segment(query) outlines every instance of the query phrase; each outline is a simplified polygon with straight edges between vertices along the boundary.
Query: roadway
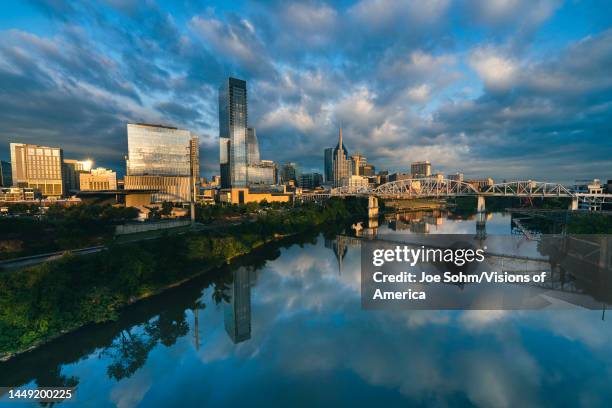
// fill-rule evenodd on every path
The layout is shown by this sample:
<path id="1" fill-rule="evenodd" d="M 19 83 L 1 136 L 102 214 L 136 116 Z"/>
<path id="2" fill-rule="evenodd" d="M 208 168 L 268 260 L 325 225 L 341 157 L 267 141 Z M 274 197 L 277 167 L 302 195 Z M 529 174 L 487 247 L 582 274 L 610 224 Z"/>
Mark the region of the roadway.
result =
<path id="1" fill-rule="evenodd" d="M 15 269 L 27 267 L 39 264 L 59 258 L 64 255 L 68 254 L 77 255 L 84 255 L 96 253 L 107 249 L 108 247 L 103 245 L 99 245 L 85 248 L 72 249 L 16 258 L 0 261 L 0 272 Z M 187 227 L 178 227 L 179 231 L 171 229 L 148 231 L 149 232 L 156 232 L 157 234 L 138 233 L 121 235 L 115 238 L 115 243 L 121 245 L 149 240 L 159 238 L 163 232 L 168 232 L 174 235 L 181 235 L 190 231 L 200 231 L 213 230 L 218 228 L 235 226 L 240 224 L 244 221 L 235 221 L 230 223 L 211 225 L 205 225 L 197 223 L 193 226 Z"/>

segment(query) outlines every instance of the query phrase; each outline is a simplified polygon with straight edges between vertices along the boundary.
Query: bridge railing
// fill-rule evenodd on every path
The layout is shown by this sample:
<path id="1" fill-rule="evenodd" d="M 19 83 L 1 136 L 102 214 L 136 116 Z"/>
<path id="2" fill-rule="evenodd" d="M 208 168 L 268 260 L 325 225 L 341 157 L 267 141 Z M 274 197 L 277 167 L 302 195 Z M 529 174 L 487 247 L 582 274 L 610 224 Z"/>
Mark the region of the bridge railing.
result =
<path id="1" fill-rule="evenodd" d="M 389 182 L 374 188 L 370 186 L 344 186 L 335 188 L 330 191 L 330 196 L 364 195 L 375 195 L 380 197 L 413 198 L 436 198 L 466 196 L 486 196 L 527 197 L 565 197 L 584 202 L 603 203 L 612 202 L 612 194 L 601 194 L 577 193 L 558 183 L 541 182 L 530 180 L 499 183 L 479 189 L 470 183 L 455 180 L 431 178 L 421 178 L 417 179 L 408 179 Z"/>
<path id="2" fill-rule="evenodd" d="M 551 197 L 555 196 L 560 197 L 573 197 L 576 195 L 563 185 L 556 183 L 541 182 L 529 180 L 525 181 L 517 181 L 495 184 L 483 190 L 481 193 L 486 195 L 505 196 L 530 197 Z"/>
<path id="3" fill-rule="evenodd" d="M 439 197 L 469 195 L 477 195 L 478 191 L 470 184 L 460 181 L 445 179 L 423 178 L 417 179 L 408 179 L 389 182 L 377 187 L 373 192 L 378 195 L 389 196 L 398 195 L 404 197 Z"/>

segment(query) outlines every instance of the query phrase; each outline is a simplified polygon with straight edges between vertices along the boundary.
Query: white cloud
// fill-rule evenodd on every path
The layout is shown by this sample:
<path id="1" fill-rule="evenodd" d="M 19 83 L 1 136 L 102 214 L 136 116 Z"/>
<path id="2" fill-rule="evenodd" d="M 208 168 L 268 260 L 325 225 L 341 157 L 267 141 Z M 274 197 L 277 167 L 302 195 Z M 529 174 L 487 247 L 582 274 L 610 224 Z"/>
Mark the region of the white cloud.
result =
<path id="1" fill-rule="evenodd" d="M 263 130 L 274 128 L 282 128 L 297 129 L 303 132 L 308 132 L 314 129 L 315 125 L 315 119 L 306 112 L 303 107 L 297 106 L 280 106 L 275 110 L 265 114 L 261 121 L 259 123 L 259 127 Z"/>
<path id="2" fill-rule="evenodd" d="M 519 67 L 517 62 L 511 57 L 505 55 L 491 48 L 479 48 L 472 53 L 469 59 L 469 63 L 483 81 L 488 89 L 495 91 L 507 90 L 513 86 L 519 75 Z"/>
<path id="3" fill-rule="evenodd" d="M 422 1 L 414 0 L 406 1 L 384 0 L 362 0 L 349 9 L 349 14 L 364 24 L 374 29 L 387 28 L 390 24 L 408 20 L 416 24 L 427 24 L 435 22 L 445 13 L 449 5 L 449 0 L 438 0 Z"/>
<path id="4" fill-rule="evenodd" d="M 420 103 L 424 103 L 428 101 L 430 97 L 430 92 L 431 90 L 429 85 L 425 84 L 421 84 L 421 85 L 413 87 L 408 90 L 408 94 L 409 98 L 415 102 Z"/>

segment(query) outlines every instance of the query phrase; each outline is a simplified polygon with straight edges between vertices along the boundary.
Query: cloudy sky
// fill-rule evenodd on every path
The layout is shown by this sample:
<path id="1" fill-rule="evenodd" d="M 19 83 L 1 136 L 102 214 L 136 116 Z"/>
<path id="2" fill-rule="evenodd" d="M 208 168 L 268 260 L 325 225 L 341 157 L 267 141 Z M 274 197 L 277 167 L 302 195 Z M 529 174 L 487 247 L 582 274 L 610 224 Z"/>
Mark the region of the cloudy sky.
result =
<path id="1" fill-rule="evenodd" d="M 4 4 L 0 18 L 0 159 L 9 159 L 8 142 L 15 141 L 64 147 L 66 158 L 94 158 L 97 164 L 125 172 L 126 122 L 162 123 L 190 129 L 200 136 L 203 175 L 218 173 L 218 138 L 217 87 L 225 76 L 232 75 L 248 80 L 250 125 L 257 128 L 263 159 L 298 162 L 304 171 L 322 170 L 323 149 L 336 143 L 338 126 L 342 124 L 349 153 L 360 151 L 379 169 L 402 170 L 415 160 L 430 159 L 436 172 L 462 171 L 468 176 L 492 176 L 497 179 L 527 178 L 566 182 L 586 178 L 612 178 L 612 9 L 608 1 L 565 0 L 451 0 L 410 1 L 372 0 L 327 2 L 289 1 L 244 2 L 168 0 L 32 1 L 20 0 Z"/>

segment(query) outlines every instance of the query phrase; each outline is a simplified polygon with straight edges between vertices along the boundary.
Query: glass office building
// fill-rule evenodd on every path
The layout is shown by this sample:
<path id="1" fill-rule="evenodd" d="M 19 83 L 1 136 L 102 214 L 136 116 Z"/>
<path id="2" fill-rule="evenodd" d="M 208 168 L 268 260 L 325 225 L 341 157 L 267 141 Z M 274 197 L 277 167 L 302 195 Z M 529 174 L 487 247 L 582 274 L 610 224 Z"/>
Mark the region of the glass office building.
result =
<path id="1" fill-rule="evenodd" d="M 256 135 L 256 129 L 249 127 L 247 130 L 247 160 L 248 164 L 255 164 L 260 162 L 260 154 L 257 136 Z"/>
<path id="2" fill-rule="evenodd" d="M 131 176 L 159 175 L 164 176 L 191 176 L 190 148 L 192 136 L 189 131 L 166 126 L 142 124 L 127 124 L 128 136 L 128 149 L 127 174 Z"/>
<path id="3" fill-rule="evenodd" d="M 199 179 L 199 146 L 197 137 L 192 136 L 189 131 L 167 126 L 144 124 L 127 124 L 128 142 L 127 173 L 125 179 L 125 189 L 144 190 L 158 190 L 158 193 L 153 195 L 153 202 L 169 201 L 176 202 L 190 202 L 194 180 Z"/>
<path id="4" fill-rule="evenodd" d="M 255 186 L 269 186 L 277 184 L 277 169 L 276 165 L 273 161 L 265 160 L 261 160 L 260 162 L 254 163 L 248 165 L 248 178 L 250 187 Z"/>
<path id="5" fill-rule="evenodd" d="M 219 87 L 219 119 L 220 157 L 222 181 L 222 185 L 234 187 L 246 187 L 248 182 L 247 178 L 248 166 L 247 132 L 248 114 L 246 81 L 230 77 Z M 224 139 L 229 140 L 229 171 L 224 171 L 223 145 L 227 143 Z M 229 180 L 223 180 L 224 173 L 229 173 Z"/>

